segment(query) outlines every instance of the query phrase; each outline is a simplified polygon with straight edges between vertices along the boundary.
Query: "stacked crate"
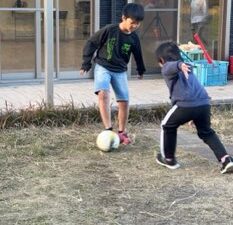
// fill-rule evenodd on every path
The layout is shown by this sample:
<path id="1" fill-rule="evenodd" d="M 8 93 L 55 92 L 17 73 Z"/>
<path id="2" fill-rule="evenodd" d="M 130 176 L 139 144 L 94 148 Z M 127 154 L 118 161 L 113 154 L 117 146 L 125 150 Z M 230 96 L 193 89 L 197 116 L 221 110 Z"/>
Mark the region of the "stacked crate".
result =
<path id="1" fill-rule="evenodd" d="M 221 61 L 213 60 L 213 63 L 209 63 L 205 60 L 203 55 L 203 51 L 198 49 L 199 50 L 186 51 L 182 51 L 181 49 L 181 54 L 185 62 L 191 63 L 193 66 L 193 71 L 195 75 L 199 81 L 203 86 L 217 86 L 226 85 L 227 83 L 228 68 L 229 62 L 227 61 Z M 232 58 L 232 67 L 233 65 L 233 56 Z M 232 69 L 233 72 L 233 66 L 231 69 Z"/>
<path id="2" fill-rule="evenodd" d="M 193 62 L 194 68 L 193 67 L 194 73 L 202 85 L 207 86 L 220 86 L 225 85 L 227 84 L 228 66 L 229 63 L 226 61 L 221 61 L 213 60 L 213 62 L 214 63 L 210 64 L 205 60 L 201 60 L 199 61 L 195 61 Z"/>

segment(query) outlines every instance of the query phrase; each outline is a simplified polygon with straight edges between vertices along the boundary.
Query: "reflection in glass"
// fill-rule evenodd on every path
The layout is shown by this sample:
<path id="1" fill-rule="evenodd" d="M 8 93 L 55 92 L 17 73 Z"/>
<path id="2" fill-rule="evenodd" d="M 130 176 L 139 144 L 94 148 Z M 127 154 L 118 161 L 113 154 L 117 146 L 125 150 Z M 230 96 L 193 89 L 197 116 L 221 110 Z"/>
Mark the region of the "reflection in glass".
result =
<path id="1" fill-rule="evenodd" d="M 148 10 L 162 8 L 177 8 L 178 4 L 178 1 L 172 0 L 137 0 L 133 2 L 141 4 L 143 5 L 145 10 L 147 11 Z"/>
<path id="2" fill-rule="evenodd" d="M 134 2 L 136 2 L 144 5 L 145 9 L 145 17 L 143 22 L 138 32 L 141 42 L 143 54 L 144 59 L 146 68 L 146 74 L 154 74 L 160 72 L 160 68 L 155 60 L 155 50 L 162 42 L 167 40 L 172 41 L 170 40 L 176 41 L 177 37 L 177 14 L 178 0 L 142 0 L 138 0 Z M 132 74 L 136 75 L 137 71 L 136 70 L 134 61 L 132 59 Z"/>
<path id="3" fill-rule="evenodd" d="M 77 0 L 71 1 L 63 0 L 59 0 L 59 31 L 60 45 L 59 43 L 60 49 L 60 72 L 69 71 L 76 71 L 75 74 L 77 77 L 77 71 L 81 68 L 82 54 L 82 49 L 86 41 L 90 34 L 90 0 Z M 56 30 L 56 22 L 54 19 L 54 27 Z M 43 23 L 42 25 L 42 32 L 43 30 Z"/>
<path id="4" fill-rule="evenodd" d="M 34 0 L 0 0 L 0 7 L 3 8 L 12 8 L 16 7 L 21 8 L 33 8 L 35 7 L 35 3 Z"/>
<path id="5" fill-rule="evenodd" d="M 0 11 L 0 50 L 1 57 L 0 73 L 8 74 L 16 71 L 16 77 L 21 72 L 25 74 L 29 72 L 33 75 L 30 77 L 35 78 L 35 60 L 35 12 L 26 11 L 22 11 L 23 8 L 35 8 L 35 0 L 0 0 L 0 7 L 9 8 L 15 7 L 20 8 L 20 11 Z M 76 76 L 81 64 L 82 56 L 82 49 L 87 39 L 90 35 L 91 25 L 91 0 L 59 0 L 59 18 L 60 58 L 60 65 L 61 71 L 74 71 Z M 42 52 L 42 59 L 44 58 L 44 14 L 42 11 L 41 20 L 42 44 L 41 48 Z M 56 35 L 56 14 L 54 11 L 54 42 Z M 44 1 L 40 0 L 42 9 L 44 6 Z M 44 67 L 44 60 L 42 60 L 42 71 Z M 53 1 L 55 9 L 57 1 Z M 56 60 L 56 50 L 54 55 Z"/>
<path id="6" fill-rule="evenodd" d="M 203 22 L 201 25 L 202 25 L 200 32 L 199 30 L 200 36 L 206 47 L 209 53 L 213 58 L 217 58 L 218 53 L 219 49 L 218 50 L 219 28 L 219 21 L 220 19 L 219 15 L 221 15 L 220 10 L 220 0 L 214 0 L 210 1 L 207 1 L 206 10 L 207 10 L 206 14 L 208 13 L 208 16 L 206 15 Z M 198 27 L 198 23 L 194 24 L 196 23 L 191 24 L 192 22 L 191 18 L 192 14 L 190 1 L 181 1 L 181 8 L 180 13 L 181 11 L 180 26 L 180 43 L 185 44 L 183 43 L 187 43 L 190 41 L 194 42 L 193 37 L 193 32 L 197 32 L 200 27 Z"/>
<path id="7" fill-rule="evenodd" d="M 15 73 L 16 76 L 20 76 L 23 72 L 24 74 L 29 73 L 34 74 L 35 70 L 35 44 L 34 17 L 34 13 L 30 12 L 20 12 L 4 11 L 0 11 L 0 32 L 1 38 L 0 36 L 1 53 L 0 51 L 1 57 L 1 74 L 8 73 Z"/>
<path id="8" fill-rule="evenodd" d="M 60 33 L 61 37 L 60 48 L 60 65 L 61 71 L 77 71 L 80 69 L 82 58 L 82 50 L 85 43 L 90 34 L 91 25 L 90 22 L 91 15 L 90 14 L 91 5 L 90 0 L 76 0 L 74 1 L 60 0 L 60 11 L 67 11 L 67 17 L 62 22 L 60 19 Z"/>

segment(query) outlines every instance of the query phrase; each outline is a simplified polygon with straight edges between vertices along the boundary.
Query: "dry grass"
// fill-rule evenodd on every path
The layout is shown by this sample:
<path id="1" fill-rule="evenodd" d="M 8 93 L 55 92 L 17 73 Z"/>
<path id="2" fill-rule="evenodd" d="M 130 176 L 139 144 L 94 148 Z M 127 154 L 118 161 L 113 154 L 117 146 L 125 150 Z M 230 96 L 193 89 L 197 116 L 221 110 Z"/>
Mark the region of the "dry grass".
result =
<path id="1" fill-rule="evenodd" d="M 64 105 L 54 108 L 49 108 L 43 103 L 37 106 L 31 106 L 27 108 L 17 111 L 13 109 L 9 108 L 3 110 L 0 116 L 0 129 L 4 129 L 13 127 L 18 128 L 22 128 L 32 126 L 30 125 L 37 126 L 46 126 L 55 127 L 68 126 L 74 124 L 80 124 L 78 125 L 88 124 L 96 122 L 100 122 L 100 118 L 98 110 L 95 106 L 88 108 L 82 107 L 84 108 L 75 108 L 73 104 Z"/>
<path id="2" fill-rule="evenodd" d="M 21 129 L 1 129 L 0 144 L 0 224 L 7 225 L 17 224 L 23 225 L 123 225 L 202 224 L 232 224 L 233 185 L 232 180 L 232 175 L 221 175 L 217 164 L 207 160 L 198 155 L 188 153 L 179 148 L 178 156 L 182 164 L 181 169 L 171 171 L 157 165 L 154 160 L 154 152 L 158 150 L 159 145 L 154 136 L 148 130 L 154 129 L 155 123 L 140 122 L 130 124 L 129 130 L 135 141 L 131 146 L 122 146 L 116 151 L 104 154 L 95 147 L 95 138 L 102 128 L 101 124 L 95 123 L 90 124 L 56 127 L 39 127 L 31 126 Z M 231 131 L 233 127 L 232 117 L 229 110 L 216 111 L 213 120 L 213 125 L 224 135 L 226 142 L 230 141 Z"/>
<path id="3" fill-rule="evenodd" d="M 72 102 L 69 104 L 53 108 L 49 108 L 43 103 L 37 106 L 31 106 L 27 108 L 17 111 L 13 109 L 8 107 L 0 113 L 0 129 L 17 128 L 23 128 L 33 126 L 43 126 L 56 127 L 69 126 L 74 124 L 79 125 L 91 124 L 100 122 L 101 120 L 99 112 L 98 107 L 95 106 L 87 108 L 75 108 Z M 152 122 L 159 123 L 166 113 L 170 107 L 170 105 L 165 104 L 153 107 L 145 108 L 131 108 L 130 110 L 129 123 L 133 124 L 137 124 L 142 122 Z M 222 105 L 218 106 L 213 106 L 213 112 L 217 114 L 217 119 L 220 118 L 223 112 L 227 113 L 232 111 L 232 105 Z M 113 120 L 117 117 L 115 108 L 113 108 L 112 113 Z"/>
<path id="4" fill-rule="evenodd" d="M 233 123 L 233 118 L 232 114 L 233 110 L 233 106 L 231 104 L 230 106 L 224 107 L 225 106 L 214 108 L 213 107 L 212 114 L 212 123 L 214 128 L 216 128 L 220 136 L 224 141 L 225 142 L 229 143 L 233 143 L 233 137 L 232 133 L 233 129 L 232 125 Z"/>

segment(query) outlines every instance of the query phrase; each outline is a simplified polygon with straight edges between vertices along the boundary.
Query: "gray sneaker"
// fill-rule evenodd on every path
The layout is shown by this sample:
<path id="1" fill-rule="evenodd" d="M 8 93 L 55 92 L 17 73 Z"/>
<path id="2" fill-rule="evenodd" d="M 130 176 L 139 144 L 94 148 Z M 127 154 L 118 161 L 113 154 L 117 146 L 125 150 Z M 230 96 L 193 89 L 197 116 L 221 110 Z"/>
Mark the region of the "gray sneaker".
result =
<path id="1" fill-rule="evenodd" d="M 221 173 L 223 174 L 233 172 L 233 158 L 229 156 L 229 157 L 226 158 L 224 163 L 222 163 Z"/>
<path id="2" fill-rule="evenodd" d="M 170 169 L 176 169 L 180 167 L 180 165 L 176 160 L 175 158 L 171 160 L 167 160 L 164 158 L 162 156 L 159 152 L 156 158 L 156 161 L 157 163 Z"/>

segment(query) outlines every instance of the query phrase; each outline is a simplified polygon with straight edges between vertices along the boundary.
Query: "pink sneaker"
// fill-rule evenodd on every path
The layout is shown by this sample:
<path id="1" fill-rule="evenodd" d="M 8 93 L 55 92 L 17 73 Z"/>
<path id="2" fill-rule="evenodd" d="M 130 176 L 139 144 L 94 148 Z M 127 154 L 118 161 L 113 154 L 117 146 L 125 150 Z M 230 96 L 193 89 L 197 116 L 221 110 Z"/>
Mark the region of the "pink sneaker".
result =
<path id="1" fill-rule="evenodd" d="M 131 143 L 132 142 L 128 136 L 127 133 L 123 132 L 122 133 L 118 133 L 120 139 L 120 143 L 124 145 L 127 145 Z"/>

